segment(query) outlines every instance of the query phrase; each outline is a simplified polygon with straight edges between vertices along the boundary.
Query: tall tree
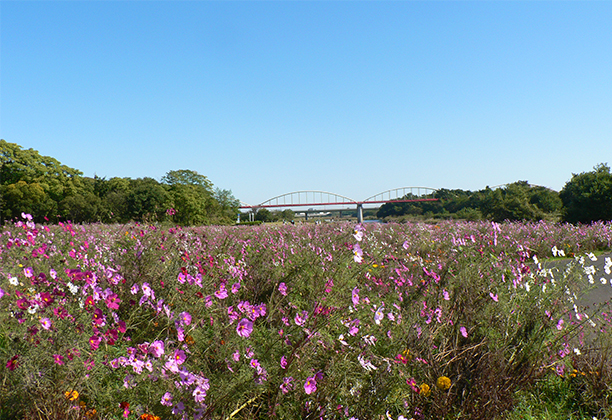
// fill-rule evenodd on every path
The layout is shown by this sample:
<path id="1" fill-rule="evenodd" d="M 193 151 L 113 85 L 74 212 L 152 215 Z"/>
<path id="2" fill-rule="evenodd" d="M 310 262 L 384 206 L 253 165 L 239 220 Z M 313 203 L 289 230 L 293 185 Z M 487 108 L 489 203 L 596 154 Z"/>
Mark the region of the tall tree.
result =
<path id="1" fill-rule="evenodd" d="M 81 172 L 62 164 L 54 158 L 40 155 L 38 151 L 31 149 L 24 149 L 19 145 L 0 140 L 0 191 L 2 198 L 2 212 L 0 216 L 3 220 L 17 216 L 24 211 L 29 211 L 37 222 L 46 219 L 55 220 L 60 211 L 59 203 L 67 197 L 85 193 L 87 189 L 83 183 Z"/>
<path id="2" fill-rule="evenodd" d="M 145 177 L 130 181 L 131 188 L 127 196 L 127 206 L 129 214 L 133 220 L 142 221 L 159 221 L 165 218 L 166 211 L 171 205 L 171 198 L 165 187 L 152 178 Z"/>
<path id="3" fill-rule="evenodd" d="M 564 207 L 564 220 L 571 223 L 590 223 L 594 221 L 604 220 L 607 221 L 612 220 L 612 175 L 610 168 L 607 164 L 602 163 L 595 166 L 593 171 L 577 174 L 573 174 L 571 180 L 566 183 L 560 194 Z"/>
<path id="4" fill-rule="evenodd" d="M 161 178 L 161 182 L 168 186 L 171 204 L 176 213 L 172 216 L 175 222 L 182 225 L 197 225 L 210 223 L 215 212 L 214 208 L 218 205 L 213 197 L 213 184 L 209 181 L 207 177 L 191 170 L 175 170 L 169 172 Z"/>

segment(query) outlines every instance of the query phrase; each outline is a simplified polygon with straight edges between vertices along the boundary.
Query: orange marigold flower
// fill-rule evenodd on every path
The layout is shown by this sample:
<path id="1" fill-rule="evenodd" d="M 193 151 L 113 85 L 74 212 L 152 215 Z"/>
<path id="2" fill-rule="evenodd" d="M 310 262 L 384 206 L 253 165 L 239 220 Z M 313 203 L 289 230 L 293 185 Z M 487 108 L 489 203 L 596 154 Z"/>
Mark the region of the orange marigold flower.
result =
<path id="1" fill-rule="evenodd" d="M 442 376 L 437 379 L 436 384 L 436 385 L 440 390 L 445 391 L 449 389 L 451 385 L 451 379 L 445 376 Z"/>
<path id="2" fill-rule="evenodd" d="M 72 401 L 76 400 L 79 396 L 79 393 L 75 390 L 71 390 L 73 391 L 67 391 L 65 392 L 65 396 L 68 400 Z"/>
<path id="3" fill-rule="evenodd" d="M 422 396 L 427 397 L 431 394 L 431 390 L 429 385 L 425 383 L 424 383 L 420 385 L 419 390 L 419 394 L 424 395 Z"/>

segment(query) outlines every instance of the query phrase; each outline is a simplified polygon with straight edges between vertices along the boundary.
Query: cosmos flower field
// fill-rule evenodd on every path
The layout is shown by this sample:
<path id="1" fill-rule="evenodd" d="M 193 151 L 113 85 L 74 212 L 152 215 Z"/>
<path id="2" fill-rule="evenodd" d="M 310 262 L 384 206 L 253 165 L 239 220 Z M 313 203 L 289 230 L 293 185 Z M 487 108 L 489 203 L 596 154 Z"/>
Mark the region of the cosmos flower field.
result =
<path id="1" fill-rule="evenodd" d="M 611 372 L 600 364 L 609 348 L 610 308 L 605 305 L 581 309 L 578 298 L 592 287 L 610 287 L 612 261 L 606 260 L 603 275 L 594 277 L 590 265 L 598 252 L 612 249 L 612 225 L 602 223 L 584 226 L 537 223 L 445 222 L 438 224 L 321 224 L 183 228 L 160 225 L 37 225 L 25 213 L 21 221 L 2 227 L 0 239 L 0 418 L 219 419 L 357 419 L 494 418 L 514 408 L 516 394 L 551 376 L 572 382 L 584 395 L 583 407 L 591 416 L 609 414 Z M 563 264 L 550 264 L 565 255 Z"/>

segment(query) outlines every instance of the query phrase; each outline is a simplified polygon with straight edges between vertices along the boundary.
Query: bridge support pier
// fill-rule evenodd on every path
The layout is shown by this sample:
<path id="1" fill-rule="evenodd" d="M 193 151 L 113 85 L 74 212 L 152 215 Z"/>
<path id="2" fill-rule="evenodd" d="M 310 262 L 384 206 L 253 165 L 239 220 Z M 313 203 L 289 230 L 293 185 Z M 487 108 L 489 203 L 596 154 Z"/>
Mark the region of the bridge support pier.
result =
<path id="1" fill-rule="evenodd" d="M 358 205 L 357 203 L 357 222 L 359 223 L 363 223 L 363 206 L 360 202 Z"/>

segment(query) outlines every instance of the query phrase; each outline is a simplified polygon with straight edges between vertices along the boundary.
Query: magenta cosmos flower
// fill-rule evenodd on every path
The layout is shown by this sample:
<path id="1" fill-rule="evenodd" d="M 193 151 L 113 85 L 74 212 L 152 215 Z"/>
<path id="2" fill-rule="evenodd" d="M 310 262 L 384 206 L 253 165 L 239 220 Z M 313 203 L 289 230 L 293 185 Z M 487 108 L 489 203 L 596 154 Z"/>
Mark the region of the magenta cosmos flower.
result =
<path id="1" fill-rule="evenodd" d="M 316 380 L 314 376 L 310 377 L 308 377 L 304 385 L 304 387 L 306 394 L 311 394 L 317 391 L 317 385 Z"/>
<path id="2" fill-rule="evenodd" d="M 182 350 L 176 350 L 174 354 L 174 360 L 175 360 L 177 365 L 180 365 L 184 363 L 186 359 L 186 355 L 184 351 Z"/>
<path id="3" fill-rule="evenodd" d="M 164 342 L 159 340 L 155 340 L 150 346 L 149 349 L 149 353 L 151 353 L 154 357 L 159 358 L 163 355 L 165 351 L 164 346 Z"/>
<path id="4" fill-rule="evenodd" d="M 253 322 L 246 318 L 243 318 L 238 324 L 236 330 L 238 335 L 242 337 L 248 338 L 252 332 L 253 330 Z"/>
<path id="5" fill-rule="evenodd" d="M 287 294 L 287 287 L 285 283 L 283 282 L 282 282 L 278 285 L 278 289 L 280 293 L 284 296 L 288 295 Z"/>
<path id="6" fill-rule="evenodd" d="M 191 315 L 187 312 L 182 312 L 179 316 L 180 322 L 182 325 L 187 326 L 191 324 L 192 319 Z"/>

